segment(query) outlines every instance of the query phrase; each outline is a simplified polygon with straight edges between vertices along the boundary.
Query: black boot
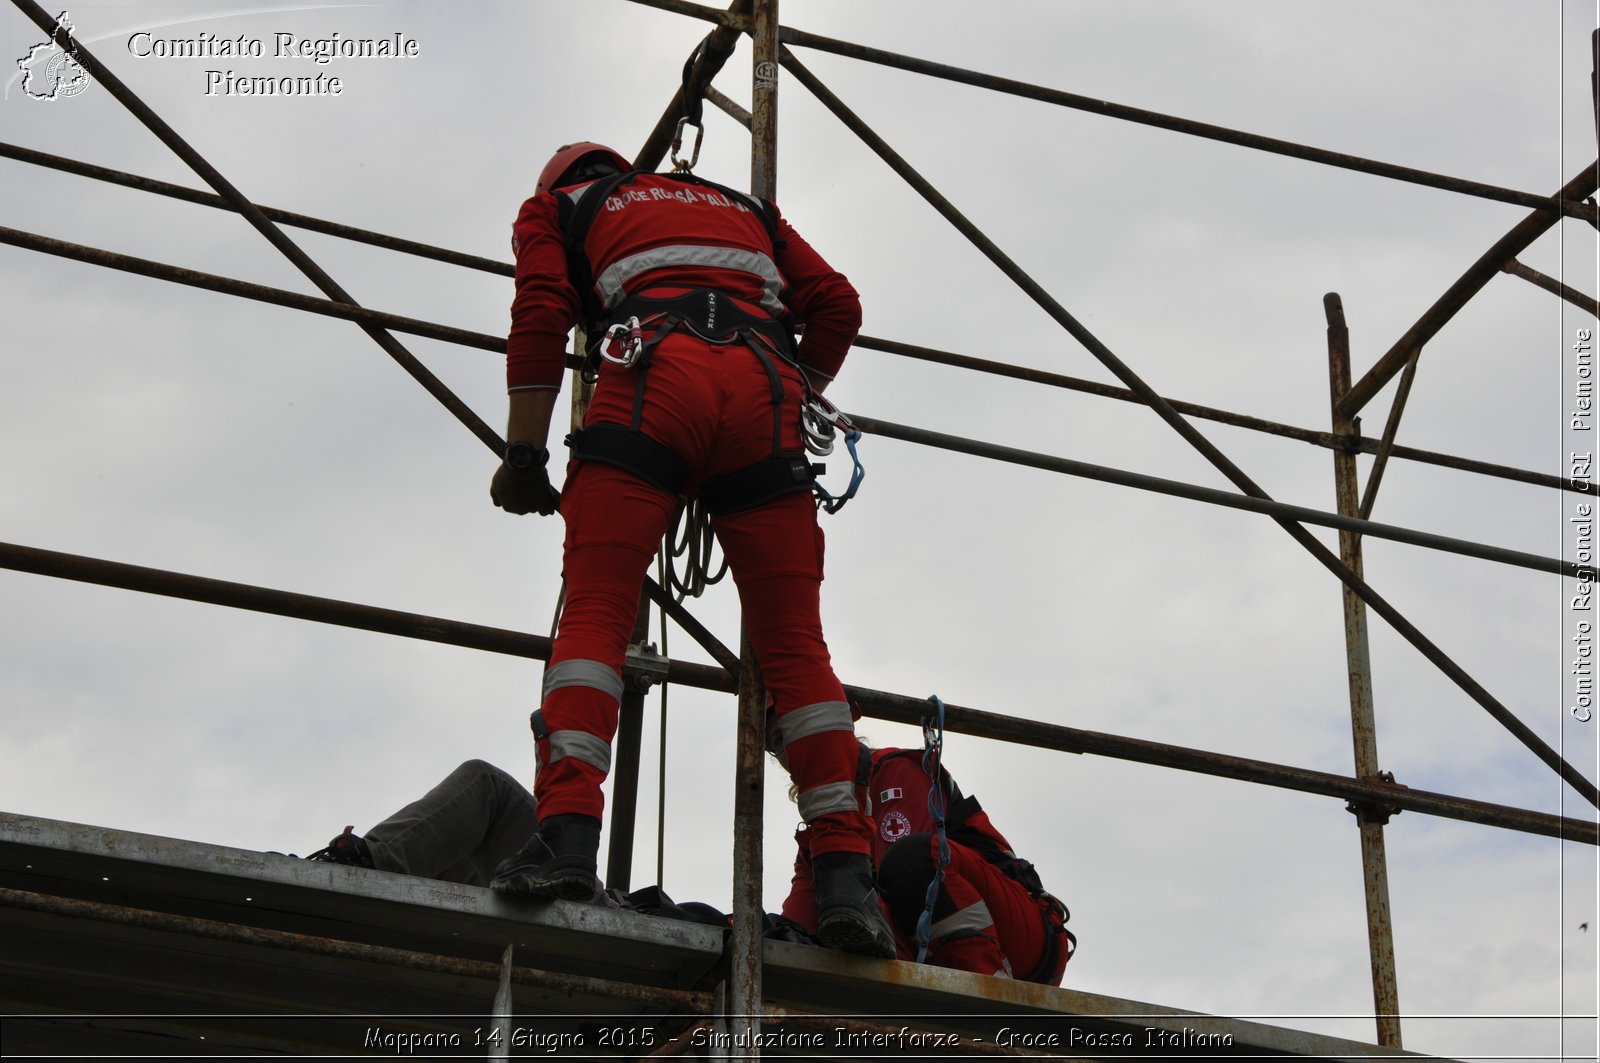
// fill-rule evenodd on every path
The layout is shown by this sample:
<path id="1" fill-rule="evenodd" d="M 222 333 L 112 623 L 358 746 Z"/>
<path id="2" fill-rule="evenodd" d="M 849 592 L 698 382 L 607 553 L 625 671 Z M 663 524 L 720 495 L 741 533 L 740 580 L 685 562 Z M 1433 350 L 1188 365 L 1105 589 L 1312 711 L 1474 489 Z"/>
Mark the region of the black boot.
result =
<path id="1" fill-rule="evenodd" d="M 597 818 L 579 814 L 554 815 L 541 821 L 539 830 L 524 847 L 497 867 L 491 888 L 499 892 L 547 900 L 559 899 L 579 901 L 590 901 L 601 888 L 597 872 L 597 858 L 600 824 Z"/>
<path id="2" fill-rule="evenodd" d="M 326 847 L 305 857 L 307 861 L 326 862 L 374 869 L 368 846 L 364 839 L 353 833 L 353 825 L 347 825 L 342 833 L 331 840 Z"/>
<path id="3" fill-rule="evenodd" d="M 811 862 L 819 915 L 818 938 L 829 947 L 875 957 L 892 958 L 896 955 L 895 940 L 881 910 L 868 856 L 854 853 L 829 853 L 815 857 Z"/>

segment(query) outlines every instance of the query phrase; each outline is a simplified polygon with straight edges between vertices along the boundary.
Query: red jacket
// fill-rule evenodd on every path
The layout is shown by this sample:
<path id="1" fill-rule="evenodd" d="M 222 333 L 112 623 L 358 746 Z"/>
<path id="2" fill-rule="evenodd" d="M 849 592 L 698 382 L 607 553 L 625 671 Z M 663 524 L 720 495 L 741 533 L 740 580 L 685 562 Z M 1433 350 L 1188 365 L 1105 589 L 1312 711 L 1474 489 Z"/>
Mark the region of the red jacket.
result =
<path id="1" fill-rule="evenodd" d="M 584 243 L 597 290 L 607 306 L 646 289 L 665 295 L 697 286 L 720 289 L 750 309 L 777 318 L 786 306 L 795 326 L 805 326 L 799 357 L 807 369 L 828 379 L 836 374 L 861 324 L 859 296 L 844 276 L 829 266 L 778 214 L 776 247 L 759 215 L 740 199 L 663 174 L 637 173 L 617 187 L 597 213 Z M 557 196 L 578 197 L 591 185 L 577 185 L 527 199 L 514 225 L 513 248 L 516 255 L 516 288 L 507 353 L 508 389 L 559 388 L 565 363 L 566 335 L 582 319 L 581 300 L 569 279 Z"/>

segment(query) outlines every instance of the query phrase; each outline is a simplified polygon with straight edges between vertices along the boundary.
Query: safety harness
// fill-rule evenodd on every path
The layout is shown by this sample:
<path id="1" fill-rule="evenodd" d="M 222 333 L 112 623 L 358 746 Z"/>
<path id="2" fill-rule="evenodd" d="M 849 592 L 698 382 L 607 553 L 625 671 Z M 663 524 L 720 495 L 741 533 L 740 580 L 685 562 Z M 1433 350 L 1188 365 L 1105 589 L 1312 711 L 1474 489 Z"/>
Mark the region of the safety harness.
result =
<path id="1" fill-rule="evenodd" d="M 589 343 L 583 372 L 592 381 L 606 362 L 632 371 L 636 377 L 630 425 L 598 424 L 574 432 L 566 438 L 574 458 L 617 466 L 672 494 L 681 494 L 689 473 L 685 462 L 674 451 L 644 434 L 640 428 L 650 359 L 659 342 L 678 329 L 686 329 L 707 342 L 744 345 L 758 359 L 769 381 L 773 407 L 773 443 L 771 456 L 707 482 L 700 490 L 701 505 L 713 516 L 751 509 L 788 494 L 816 490 L 828 512 L 834 512 L 853 496 L 864 474 L 855 446 L 860 431 L 829 402 L 811 392 L 805 373 L 801 371 L 803 451 L 783 448 L 784 385 L 776 363 L 781 360 L 799 369 L 789 310 L 773 295 L 772 317 L 748 313 L 728 294 L 711 288 L 696 288 L 674 296 L 625 295 L 609 306 L 603 300 L 584 246 L 589 232 L 604 203 L 640 174 L 639 170 L 601 178 L 571 193 L 557 194 L 569 279 L 580 295 Z M 657 175 L 705 189 L 745 206 L 759 218 L 775 251 L 780 248 L 776 210 L 769 202 L 687 173 Z M 837 498 L 819 487 L 815 478 L 825 469 L 807 456 L 831 453 L 835 435 L 843 431 L 855 467 L 847 491 Z"/>
<path id="2" fill-rule="evenodd" d="M 1062 902 L 1046 890 L 1033 864 L 1003 847 L 993 834 L 977 826 L 982 809 L 976 797 L 964 795 L 941 762 L 944 707 L 939 698 L 931 697 L 935 712 L 923 720 L 924 750 L 898 750 L 878 757 L 875 764 L 872 752 L 863 745 L 857 767 L 857 786 L 868 788 L 875 768 L 894 758 L 917 758 L 930 783 L 927 806 L 934 821 L 939 854 L 929 886 L 924 909 L 917 922 L 918 962 L 924 962 L 929 942 L 932 913 L 950 857 L 947 843 L 953 840 L 979 853 L 992 866 L 1024 887 L 1039 909 L 1045 932 L 1044 952 L 1035 968 L 1020 977 L 1025 981 L 1054 985 L 1076 949 L 1076 937 L 1066 926 L 1071 914 Z"/>

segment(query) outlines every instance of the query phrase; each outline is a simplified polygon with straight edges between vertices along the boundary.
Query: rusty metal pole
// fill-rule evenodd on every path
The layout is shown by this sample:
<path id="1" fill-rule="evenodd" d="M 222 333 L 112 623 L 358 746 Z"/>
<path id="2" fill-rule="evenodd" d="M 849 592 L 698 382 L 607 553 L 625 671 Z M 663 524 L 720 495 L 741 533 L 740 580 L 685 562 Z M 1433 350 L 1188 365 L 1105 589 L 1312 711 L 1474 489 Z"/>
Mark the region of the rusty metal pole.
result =
<path id="1" fill-rule="evenodd" d="M 1389 813 L 1369 803 L 1352 802 L 1349 807 L 1358 820 L 1362 853 L 1371 968 L 1378 1044 L 1400 1049 L 1401 1039 L 1397 982 L 1388 889 L 1383 826 Z M 1356 778 L 1380 781 L 1372 692 L 1372 681 L 1365 603 L 1346 585 L 1342 591 Z M 1333 292 L 1323 297 L 1328 327 L 1331 402 L 1334 434 L 1352 437 L 1360 434 L 1356 418 L 1340 411 L 1340 403 L 1352 382 L 1348 334 L 1340 296 Z M 1360 508 L 1355 450 L 1336 448 L 1334 461 L 1338 512 L 1351 515 Z M 1359 577 L 1363 577 L 1362 540 L 1358 533 L 1339 531 L 1340 558 Z"/>
<path id="2" fill-rule="evenodd" d="M 751 192 L 759 197 L 771 199 L 776 197 L 776 141 L 777 129 L 778 19 L 777 0 L 756 0 L 752 12 L 753 72 L 751 125 L 752 145 Z"/>
<path id="3" fill-rule="evenodd" d="M 735 1059 L 760 1059 L 759 1036 L 763 1006 L 762 931 L 763 825 L 765 690 L 747 633 L 741 636 L 741 646 L 734 816 L 733 907 L 728 1005 L 730 1030 L 736 1037 Z M 751 192 L 768 200 L 775 196 L 776 158 L 778 15 L 776 0 L 755 0 L 751 12 L 753 62 Z"/>
<path id="4" fill-rule="evenodd" d="M 1591 33 L 1591 55 L 1592 59 L 1591 80 L 1592 99 L 1595 112 L 1595 129 L 1597 142 L 1600 146 L 1600 27 Z"/>

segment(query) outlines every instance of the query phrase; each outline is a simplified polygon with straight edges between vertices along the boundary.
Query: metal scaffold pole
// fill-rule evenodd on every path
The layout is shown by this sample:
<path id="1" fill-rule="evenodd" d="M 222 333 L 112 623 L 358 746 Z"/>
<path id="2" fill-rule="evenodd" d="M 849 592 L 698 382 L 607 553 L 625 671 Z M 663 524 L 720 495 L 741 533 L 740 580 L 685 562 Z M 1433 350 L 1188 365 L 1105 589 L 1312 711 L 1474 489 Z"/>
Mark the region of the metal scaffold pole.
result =
<path id="1" fill-rule="evenodd" d="M 732 1032 L 748 1034 L 736 1040 L 735 1059 L 760 1059 L 759 1038 L 763 996 L 762 981 L 762 812 L 764 769 L 765 692 L 747 633 L 741 639 L 734 820 L 733 893 L 733 924 L 730 945 L 729 1013 Z M 757 197 L 775 198 L 776 164 L 778 12 L 776 0 L 755 0 L 751 12 L 752 61 L 751 190 Z"/>
<path id="2" fill-rule="evenodd" d="M 1378 1042 L 1386 1047 L 1401 1048 L 1400 1017 L 1383 827 L 1392 811 L 1375 803 L 1352 801 L 1348 806 L 1359 824 L 1374 1005 Z M 1376 739 L 1366 605 L 1347 585 L 1342 592 L 1354 756 L 1356 778 L 1376 783 L 1393 781 L 1380 773 Z M 1349 339 L 1340 296 L 1331 292 L 1324 299 L 1327 321 L 1333 432 L 1337 435 L 1357 436 L 1356 418 L 1340 411 L 1340 402 L 1352 384 Z M 1353 450 L 1335 450 L 1334 463 L 1338 512 L 1349 516 L 1360 508 L 1356 454 Z M 1361 535 L 1342 529 L 1339 533 L 1340 558 L 1357 576 L 1365 578 Z"/>

